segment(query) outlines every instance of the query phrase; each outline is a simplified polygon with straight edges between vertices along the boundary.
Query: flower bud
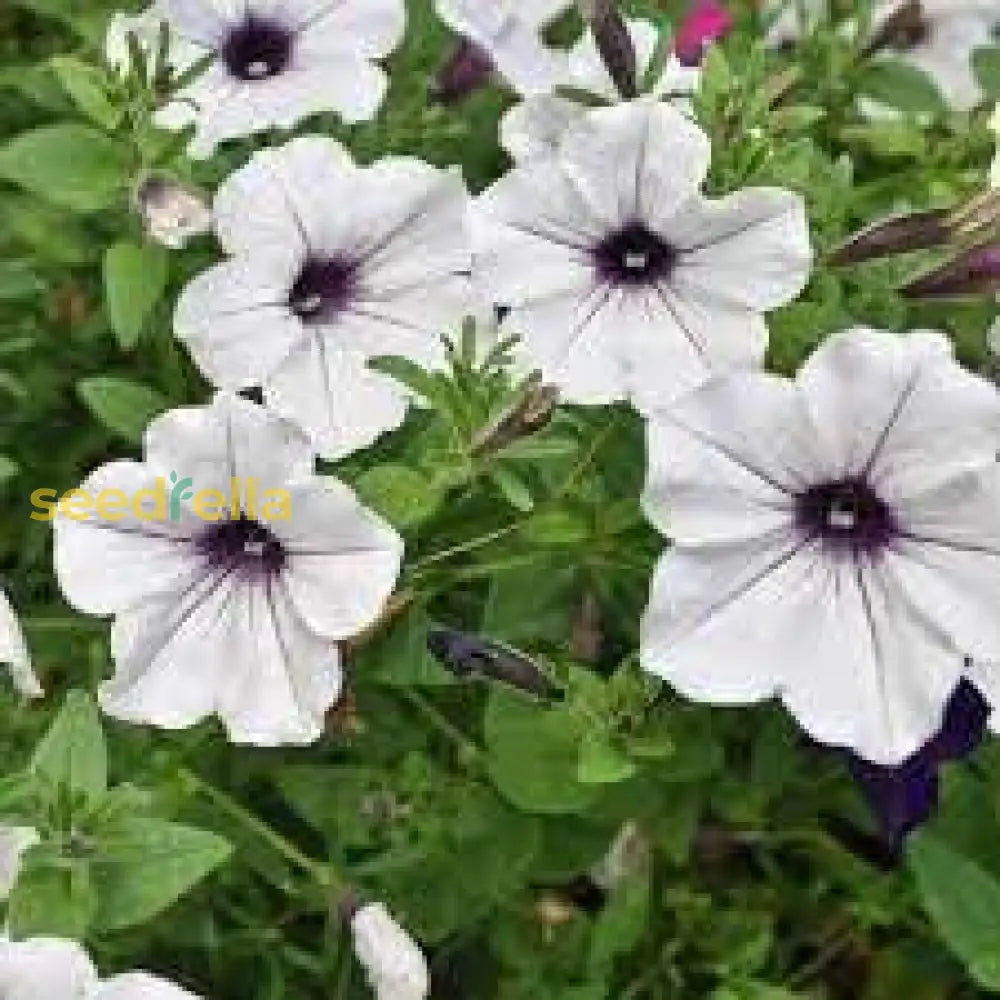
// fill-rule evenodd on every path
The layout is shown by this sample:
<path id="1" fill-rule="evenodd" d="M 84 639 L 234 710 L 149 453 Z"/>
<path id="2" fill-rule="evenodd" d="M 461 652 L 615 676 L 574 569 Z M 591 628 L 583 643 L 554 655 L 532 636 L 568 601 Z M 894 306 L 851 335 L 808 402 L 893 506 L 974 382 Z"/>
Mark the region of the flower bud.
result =
<path id="1" fill-rule="evenodd" d="M 910 282 L 901 289 L 903 296 L 909 298 L 948 298 L 975 297 L 1000 293 L 1000 244 L 991 243 L 965 252 L 941 266 Z"/>
<path id="2" fill-rule="evenodd" d="M 378 1000 L 425 1000 L 430 991 L 430 976 L 426 960 L 421 950 L 407 932 L 396 922 L 382 903 L 372 903 L 362 907 L 352 916 L 351 923 L 355 955 L 365 971 Z"/>
<path id="3" fill-rule="evenodd" d="M 638 96 L 638 60 L 628 27 L 615 0 L 577 0 L 582 15 L 591 28 L 600 54 L 619 93 L 624 99 L 629 100 Z"/>
<path id="4" fill-rule="evenodd" d="M 430 95 L 433 100 L 446 105 L 457 103 L 489 83 L 495 71 L 493 60 L 485 50 L 468 39 L 462 39 L 437 74 L 431 86 Z"/>
<path id="5" fill-rule="evenodd" d="M 851 265 L 898 254 L 936 247 L 946 243 L 950 237 L 949 214 L 946 210 L 936 209 L 907 215 L 897 215 L 880 221 L 862 230 L 833 250 L 828 261 L 835 266 Z"/>
<path id="6" fill-rule="evenodd" d="M 151 175 L 140 181 L 136 188 L 134 198 L 135 209 L 142 218 L 145 231 L 150 239 L 170 249 L 182 249 L 192 239 L 209 231 L 212 223 L 212 213 L 203 198 L 195 191 L 170 178 L 158 175 Z"/>

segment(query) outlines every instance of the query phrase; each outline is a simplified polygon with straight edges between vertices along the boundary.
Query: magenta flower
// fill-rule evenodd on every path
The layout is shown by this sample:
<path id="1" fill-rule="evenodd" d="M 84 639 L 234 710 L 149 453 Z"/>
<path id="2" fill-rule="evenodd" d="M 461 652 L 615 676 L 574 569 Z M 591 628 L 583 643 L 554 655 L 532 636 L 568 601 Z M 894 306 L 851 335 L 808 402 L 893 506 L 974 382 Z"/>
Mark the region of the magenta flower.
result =
<path id="1" fill-rule="evenodd" d="M 734 27 L 734 19 L 725 6 L 715 0 L 697 0 L 694 7 L 678 29 L 675 39 L 675 53 L 682 64 L 690 67 L 700 65 L 707 47 L 714 42 L 726 36 Z"/>

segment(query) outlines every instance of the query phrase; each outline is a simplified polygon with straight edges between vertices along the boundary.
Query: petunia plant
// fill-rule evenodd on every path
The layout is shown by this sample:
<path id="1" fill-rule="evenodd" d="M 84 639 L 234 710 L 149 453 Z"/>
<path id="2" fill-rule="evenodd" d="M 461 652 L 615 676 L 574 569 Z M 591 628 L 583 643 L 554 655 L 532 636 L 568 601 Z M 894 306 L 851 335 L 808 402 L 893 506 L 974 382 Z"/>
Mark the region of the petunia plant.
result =
<path id="1" fill-rule="evenodd" d="M 0 10 L 0 990 L 2 1000 L 702 1000 L 960 1000 L 1000 992 L 1000 615 L 1000 194 L 997 190 L 1000 18 L 994 2 L 901 0 L 6 0 Z"/>

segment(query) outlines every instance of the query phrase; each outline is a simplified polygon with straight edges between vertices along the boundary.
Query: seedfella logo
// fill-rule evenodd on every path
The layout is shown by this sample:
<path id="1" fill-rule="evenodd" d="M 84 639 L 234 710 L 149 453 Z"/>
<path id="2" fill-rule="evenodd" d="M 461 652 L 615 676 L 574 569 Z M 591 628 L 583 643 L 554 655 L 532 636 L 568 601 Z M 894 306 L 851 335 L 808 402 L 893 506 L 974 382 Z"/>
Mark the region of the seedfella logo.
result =
<path id="1" fill-rule="evenodd" d="M 110 488 L 94 494 L 82 489 L 69 490 L 60 497 L 55 489 L 38 489 L 30 496 L 33 508 L 30 518 L 39 521 L 51 521 L 58 517 L 79 521 L 96 519 L 115 523 L 126 520 L 130 516 L 141 521 L 179 521 L 186 515 L 210 522 L 247 517 L 251 519 L 290 520 L 292 515 L 291 495 L 286 489 L 261 490 L 258 480 L 251 478 L 245 480 L 235 477 L 230 480 L 228 494 L 216 488 L 196 490 L 194 480 L 172 471 L 168 479 L 161 477 L 156 479 L 152 488 L 140 490 L 130 495 L 125 490 Z"/>

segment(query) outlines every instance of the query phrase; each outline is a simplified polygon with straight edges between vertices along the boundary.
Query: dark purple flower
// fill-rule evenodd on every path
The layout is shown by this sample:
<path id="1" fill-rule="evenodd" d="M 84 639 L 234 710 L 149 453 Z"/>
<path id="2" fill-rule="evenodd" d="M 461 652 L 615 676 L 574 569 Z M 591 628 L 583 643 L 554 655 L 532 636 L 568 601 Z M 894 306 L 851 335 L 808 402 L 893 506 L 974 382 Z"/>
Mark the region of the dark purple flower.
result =
<path id="1" fill-rule="evenodd" d="M 876 816 L 882 831 L 891 849 L 897 853 L 908 834 L 928 820 L 934 813 L 938 802 L 940 768 L 945 762 L 961 760 L 977 749 L 985 738 L 991 708 L 973 684 L 963 679 L 955 690 L 947 706 L 941 730 L 915 754 L 898 766 L 878 766 L 852 754 L 848 760 L 851 773 Z"/>
<path id="2" fill-rule="evenodd" d="M 723 5 L 715 0 L 697 0 L 695 5 L 678 29 L 674 42 L 675 54 L 682 65 L 689 67 L 699 66 L 709 45 L 727 35 L 732 30 L 734 23 L 733 17 Z"/>

